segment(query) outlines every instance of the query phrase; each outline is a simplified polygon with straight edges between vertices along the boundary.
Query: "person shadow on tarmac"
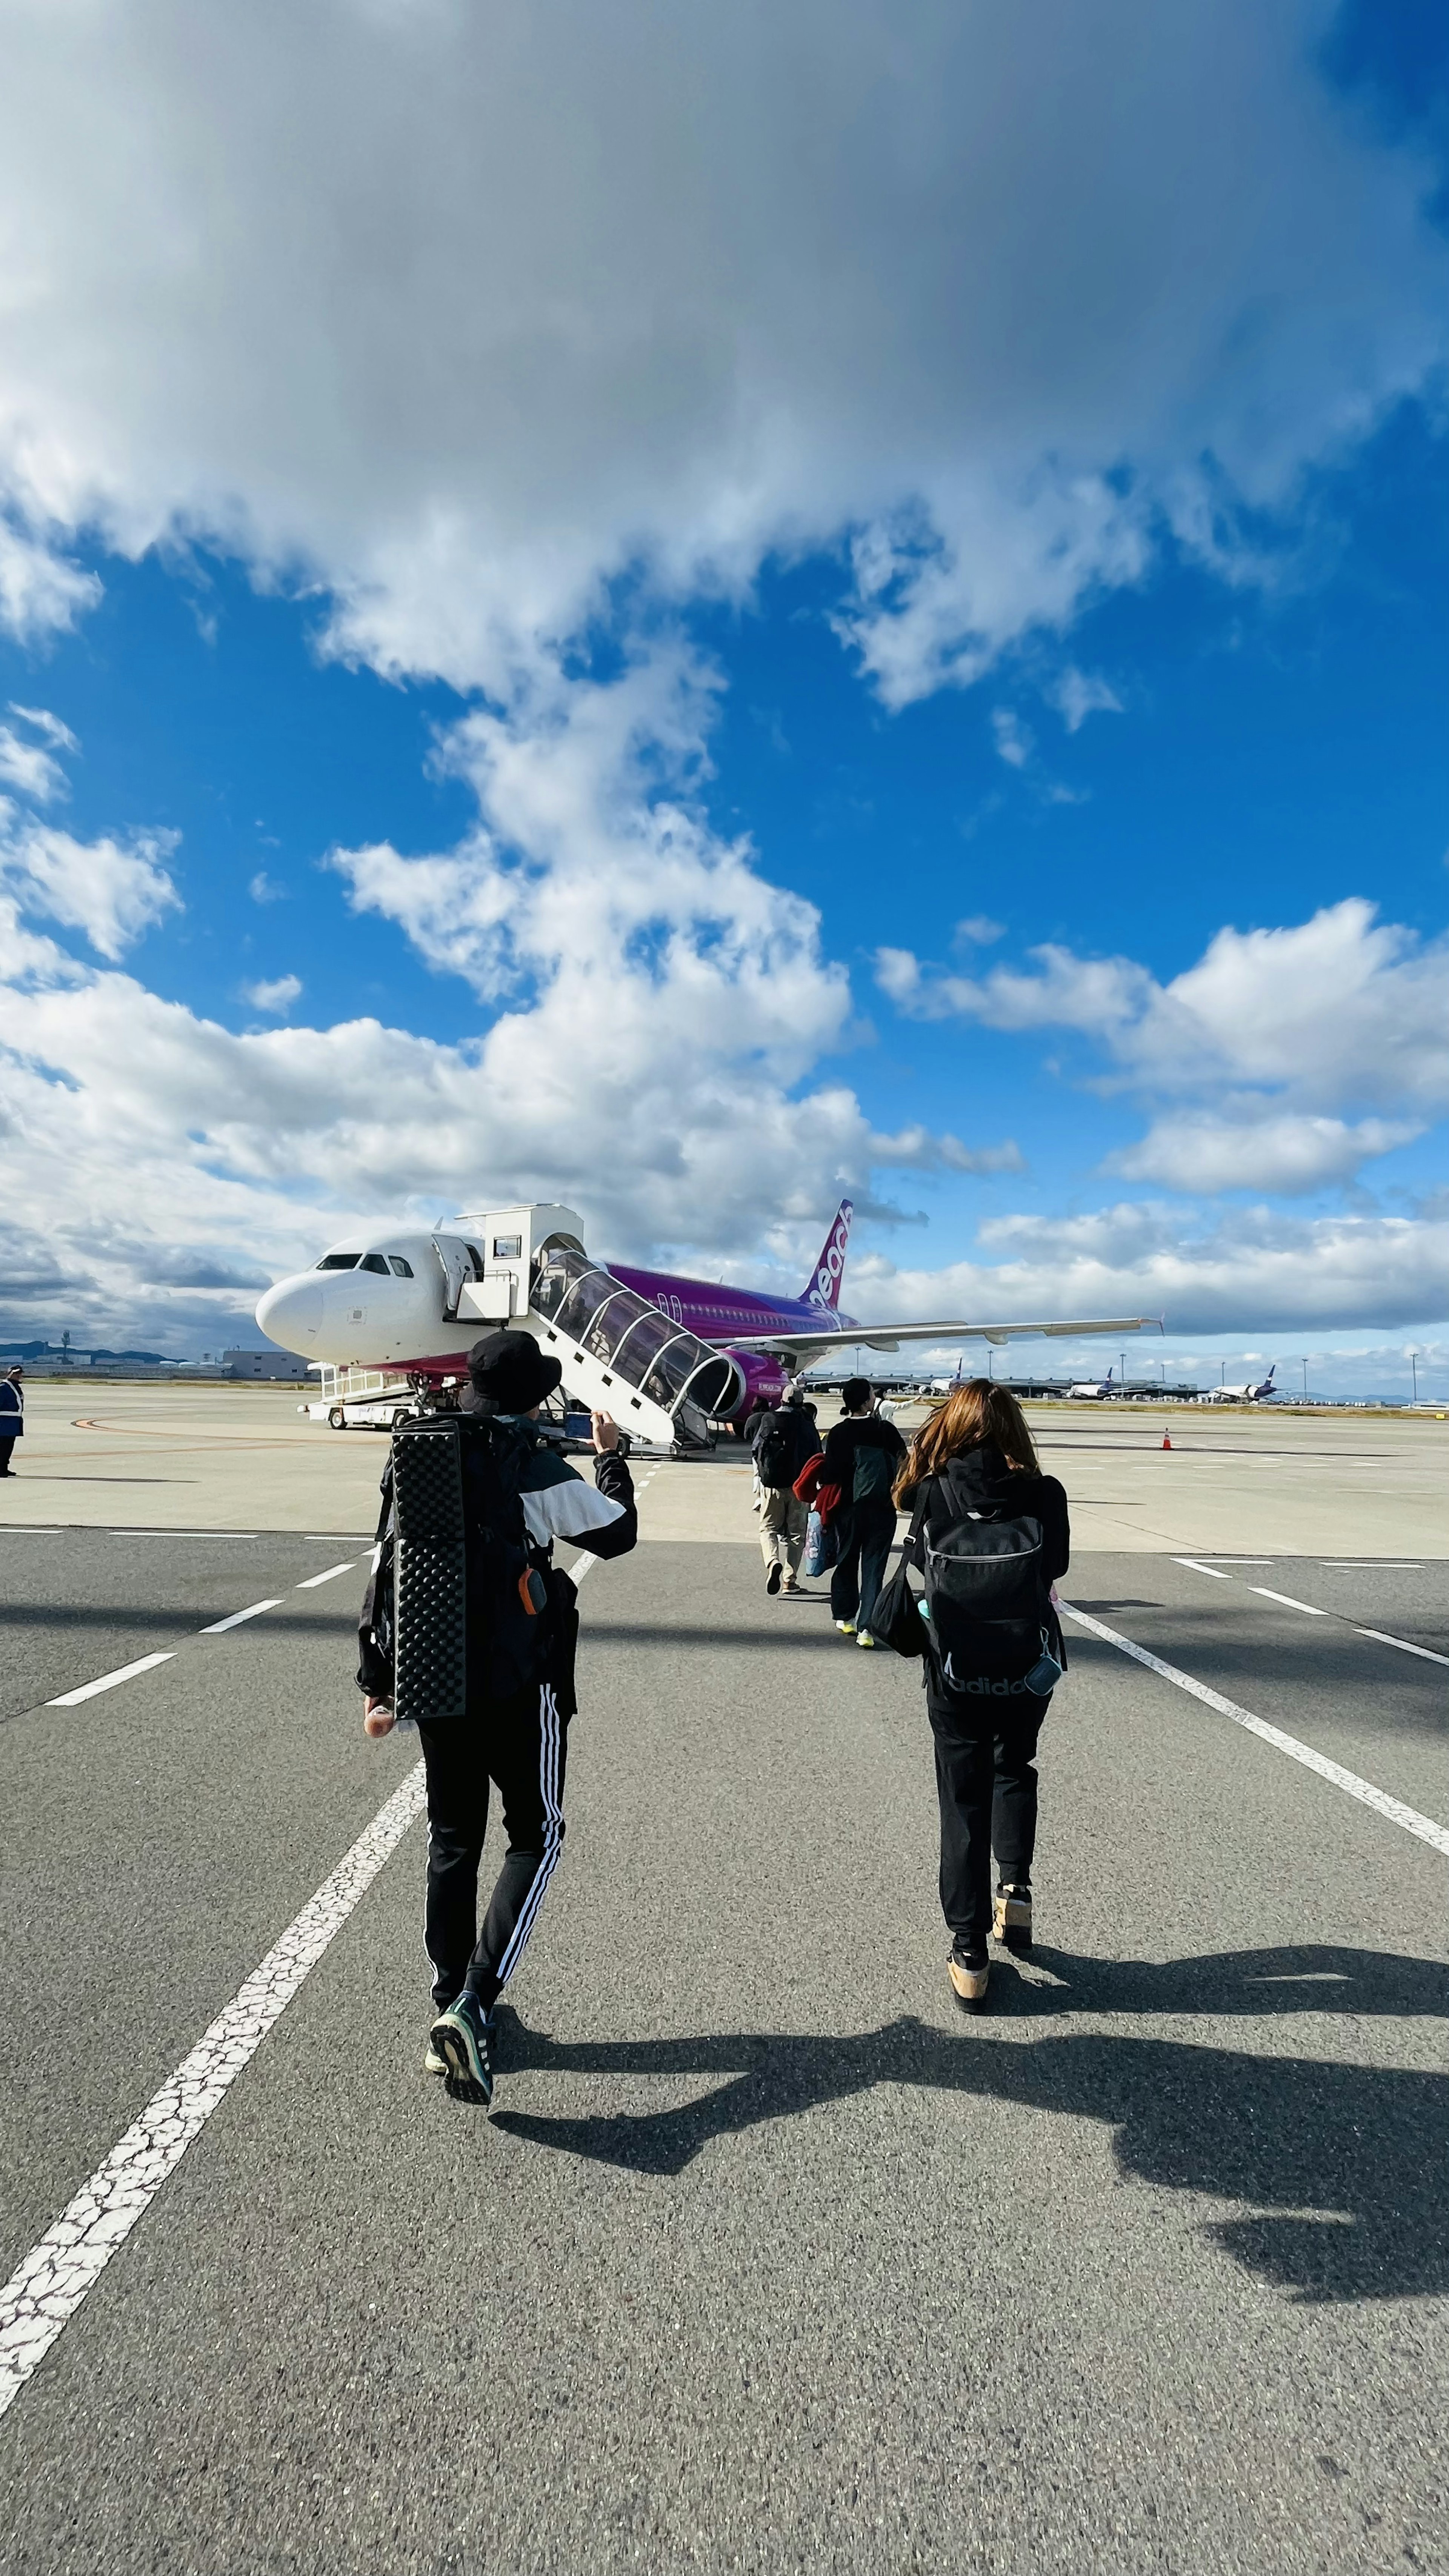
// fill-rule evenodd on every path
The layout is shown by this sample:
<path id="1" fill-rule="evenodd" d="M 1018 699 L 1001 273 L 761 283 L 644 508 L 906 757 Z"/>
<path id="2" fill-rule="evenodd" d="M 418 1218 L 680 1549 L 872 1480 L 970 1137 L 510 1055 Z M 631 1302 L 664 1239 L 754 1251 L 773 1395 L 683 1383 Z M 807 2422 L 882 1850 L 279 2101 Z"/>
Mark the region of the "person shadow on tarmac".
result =
<path id="1" fill-rule="evenodd" d="M 992 2044 L 988 2022 L 964 2034 L 905 2016 L 872 2031 L 841 2037 L 733 2033 L 669 2039 L 557 2042 L 504 2009 L 499 2038 L 509 2073 L 726 2079 L 706 2095 L 655 2113 L 568 2118 L 509 2108 L 494 2115 L 496 2129 L 629 2172 L 677 2177 L 712 2141 L 886 2084 L 916 2085 L 1110 2124 L 1120 2170 L 1146 2184 L 1244 2203 L 1246 2212 L 1210 2223 L 1206 2232 L 1252 2275 L 1312 2303 L 1440 2293 L 1449 2288 L 1449 2216 L 1437 2174 L 1449 2081 L 1431 2072 L 1246 2053 L 1181 2038 L 1094 2030 Z M 1090 1961 L 1038 1944 L 1028 1973 L 1006 1961 L 992 1990 L 997 2019 L 1196 2014 L 1217 2017 L 1316 2013 L 1443 2018 L 1449 2010 L 1449 1969 L 1433 1961 L 1323 1945 L 1229 1953 L 1163 1963 Z"/>

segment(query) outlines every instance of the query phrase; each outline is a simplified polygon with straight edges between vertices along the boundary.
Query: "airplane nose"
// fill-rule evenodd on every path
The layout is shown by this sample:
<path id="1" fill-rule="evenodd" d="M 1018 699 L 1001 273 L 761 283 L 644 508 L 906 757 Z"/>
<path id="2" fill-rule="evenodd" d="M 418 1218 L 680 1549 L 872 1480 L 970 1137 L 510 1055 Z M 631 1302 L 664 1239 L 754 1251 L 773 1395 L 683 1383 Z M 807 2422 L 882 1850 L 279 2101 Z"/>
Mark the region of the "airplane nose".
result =
<path id="1" fill-rule="evenodd" d="M 322 1319 L 323 1301 L 321 1288 L 309 1273 L 279 1281 L 261 1297 L 254 1317 L 261 1330 L 279 1346 L 309 1357 Z"/>

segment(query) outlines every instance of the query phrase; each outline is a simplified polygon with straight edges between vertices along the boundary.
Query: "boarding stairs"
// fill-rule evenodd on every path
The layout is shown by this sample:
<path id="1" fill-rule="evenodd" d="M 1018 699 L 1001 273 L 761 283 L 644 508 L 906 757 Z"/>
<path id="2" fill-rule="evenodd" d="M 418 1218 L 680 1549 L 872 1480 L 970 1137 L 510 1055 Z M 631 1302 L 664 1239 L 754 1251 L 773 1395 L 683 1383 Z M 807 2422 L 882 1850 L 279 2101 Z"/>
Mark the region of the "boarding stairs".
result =
<path id="1" fill-rule="evenodd" d="M 580 1249 L 554 1246 L 532 1266 L 526 1311 L 516 1317 L 562 1365 L 564 1391 L 579 1404 L 608 1412 L 637 1441 L 675 1451 L 696 1451 L 712 1446 L 711 1418 L 734 1410 L 742 1392 L 739 1369 L 729 1357 L 702 1342 L 661 1309 L 627 1287 Z"/>

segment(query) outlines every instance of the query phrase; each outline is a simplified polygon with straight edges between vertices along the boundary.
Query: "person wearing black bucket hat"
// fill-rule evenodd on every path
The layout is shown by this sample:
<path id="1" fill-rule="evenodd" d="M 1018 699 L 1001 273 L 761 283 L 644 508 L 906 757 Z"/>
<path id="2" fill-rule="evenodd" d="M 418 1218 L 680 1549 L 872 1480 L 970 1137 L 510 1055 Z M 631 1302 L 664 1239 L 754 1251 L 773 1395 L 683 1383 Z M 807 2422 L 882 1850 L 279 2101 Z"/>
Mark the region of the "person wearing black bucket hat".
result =
<path id="1" fill-rule="evenodd" d="M 531 1413 L 561 1384 L 562 1366 L 557 1358 L 544 1352 L 531 1334 L 503 1329 L 478 1340 L 467 1353 L 469 1389 L 462 1399 L 464 1411 L 520 1416 Z"/>
<path id="2" fill-rule="evenodd" d="M 472 1345 L 463 1403 L 463 1521 L 468 1532 L 467 1689 L 463 1715 L 418 1724 L 426 1771 L 429 1832 L 425 1929 L 436 2013 L 423 2063 L 459 2098 L 491 2104 L 496 2001 L 520 1961 L 561 1853 L 567 1729 L 572 1710 L 572 1585 L 550 1562 L 558 1538 L 608 1559 L 630 1552 L 638 1539 L 633 1484 L 612 1418 L 594 1412 L 595 1481 L 591 1487 L 533 1428 L 537 1408 L 560 1384 L 561 1366 L 526 1332 L 499 1330 Z M 383 1527 L 361 1618 L 358 1681 L 365 1694 L 364 1725 L 371 1737 L 393 1728 L 393 1548 L 397 1519 L 391 1460 L 383 1478 Z M 492 1783 L 501 1795 L 509 1848 L 479 1932 L 477 1888 Z M 506 1651 L 483 1609 L 483 1572 L 500 1543 L 524 1570 L 503 1597 Z M 475 1551 L 475 1527 L 489 1544 Z M 528 1613 L 535 1595 L 542 1615 Z"/>

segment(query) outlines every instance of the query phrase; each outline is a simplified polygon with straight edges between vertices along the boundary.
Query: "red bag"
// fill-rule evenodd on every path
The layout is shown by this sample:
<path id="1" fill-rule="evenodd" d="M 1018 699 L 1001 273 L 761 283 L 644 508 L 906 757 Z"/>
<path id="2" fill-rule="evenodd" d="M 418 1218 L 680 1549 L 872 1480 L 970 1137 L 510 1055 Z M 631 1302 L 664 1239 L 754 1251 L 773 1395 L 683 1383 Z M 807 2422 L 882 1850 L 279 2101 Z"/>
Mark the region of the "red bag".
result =
<path id="1" fill-rule="evenodd" d="M 831 1517 L 842 1501 L 842 1489 L 837 1483 L 821 1481 L 825 1462 L 823 1450 L 806 1464 L 795 1481 L 793 1491 L 797 1499 L 815 1510 L 823 1527 L 827 1526 Z"/>

